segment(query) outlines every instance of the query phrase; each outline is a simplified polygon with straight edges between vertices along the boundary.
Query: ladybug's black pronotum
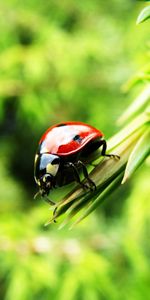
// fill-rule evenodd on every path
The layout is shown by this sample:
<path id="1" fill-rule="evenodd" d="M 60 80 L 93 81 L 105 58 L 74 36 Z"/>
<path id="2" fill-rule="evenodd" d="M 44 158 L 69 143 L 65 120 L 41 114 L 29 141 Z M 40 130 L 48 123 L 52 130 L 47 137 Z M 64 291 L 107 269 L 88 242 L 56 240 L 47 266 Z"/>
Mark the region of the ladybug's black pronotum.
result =
<path id="1" fill-rule="evenodd" d="M 101 155 L 111 157 L 118 157 L 117 155 L 111 154 L 106 154 L 106 150 L 107 146 L 106 142 L 103 138 L 103 133 L 99 130 L 91 126 L 81 122 L 63 122 L 65 123 L 60 123 L 51 127 L 44 133 L 39 142 L 39 146 L 37 152 L 35 156 L 35 164 L 34 175 L 36 183 L 39 187 L 39 191 L 42 196 L 47 196 L 51 189 L 63 186 L 73 181 L 78 182 L 84 188 L 89 188 L 92 190 L 96 188 L 95 184 L 89 177 L 86 165 L 89 156 L 100 147 L 102 147 Z M 81 182 L 79 174 L 81 170 L 87 181 L 87 184 Z M 52 204 L 54 204 L 52 200 L 47 200 Z"/>

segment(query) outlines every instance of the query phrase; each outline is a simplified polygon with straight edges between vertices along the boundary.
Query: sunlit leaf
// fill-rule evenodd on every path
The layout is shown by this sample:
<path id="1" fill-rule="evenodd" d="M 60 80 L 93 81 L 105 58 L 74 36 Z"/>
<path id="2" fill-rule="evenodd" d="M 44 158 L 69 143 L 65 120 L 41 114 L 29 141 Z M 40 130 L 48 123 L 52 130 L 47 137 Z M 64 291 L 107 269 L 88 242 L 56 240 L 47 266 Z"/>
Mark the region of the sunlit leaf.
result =
<path id="1" fill-rule="evenodd" d="M 115 148 L 115 152 L 121 156 L 120 160 L 116 160 L 113 158 L 107 158 L 98 164 L 96 166 L 89 174 L 90 178 L 94 181 L 97 187 L 96 191 L 92 193 L 92 192 L 85 193 L 85 191 L 79 186 L 78 186 L 66 195 L 64 199 L 57 203 L 57 208 L 54 212 L 53 217 L 48 221 L 46 225 L 50 224 L 52 221 L 56 220 L 62 216 L 65 218 L 61 219 L 61 223 L 60 228 L 64 227 L 67 223 L 71 221 L 73 217 L 77 218 L 78 212 L 80 216 L 82 210 L 84 210 L 83 214 L 86 216 L 91 212 L 99 205 L 101 200 L 97 201 L 99 199 L 99 195 L 103 200 L 103 195 L 108 190 L 110 194 L 112 190 L 108 188 L 114 180 L 121 174 L 125 168 L 128 158 L 133 148 L 142 135 L 143 135 L 144 131 L 143 124 L 142 128 L 136 131 L 135 131 L 124 140 L 124 136 L 122 136 L 122 142 Z"/>
<path id="2" fill-rule="evenodd" d="M 83 214 L 74 222 L 72 226 L 76 225 L 77 224 L 83 220 L 85 218 L 92 212 L 107 198 L 120 184 L 123 173 L 122 173 L 116 178 L 115 179 L 115 180 L 111 182 L 111 183 L 97 198 Z"/>
<path id="3" fill-rule="evenodd" d="M 138 96 L 131 104 L 128 108 L 122 115 L 119 119 L 118 122 L 118 124 L 121 124 L 128 120 L 129 118 L 133 116 L 143 108 L 150 100 L 150 85 L 149 85 L 144 88 L 144 89 Z"/>
<path id="4" fill-rule="evenodd" d="M 122 143 L 122 141 L 126 139 L 130 136 L 135 132 L 141 128 L 148 122 L 149 122 L 149 115 L 145 112 L 143 112 L 135 118 L 121 130 L 109 140 L 108 145 L 108 149 L 112 149 L 113 148 L 120 143 Z"/>
<path id="5" fill-rule="evenodd" d="M 132 78 L 128 79 L 126 83 L 124 84 L 123 84 L 122 88 L 123 92 L 127 92 L 132 89 L 135 85 L 138 85 L 142 83 L 143 84 L 145 84 L 145 82 L 149 82 L 150 80 L 150 74 L 149 69 L 150 71 L 150 65 L 148 61 L 145 66 L 146 67 L 142 67 L 142 69 L 135 74 L 134 75 Z"/>
<path id="6" fill-rule="evenodd" d="M 130 155 L 125 171 L 124 177 L 122 181 L 122 183 L 126 182 L 126 181 L 133 173 L 141 164 L 148 156 L 150 153 L 150 129 L 148 128 L 145 133 L 146 134 L 143 134 L 137 143 Z"/>
<path id="7" fill-rule="evenodd" d="M 137 19 L 136 25 L 137 24 L 139 24 L 145 21 L 150 18 L 150 6 L 148 6 L 144 8 L 139 15 Z"/>

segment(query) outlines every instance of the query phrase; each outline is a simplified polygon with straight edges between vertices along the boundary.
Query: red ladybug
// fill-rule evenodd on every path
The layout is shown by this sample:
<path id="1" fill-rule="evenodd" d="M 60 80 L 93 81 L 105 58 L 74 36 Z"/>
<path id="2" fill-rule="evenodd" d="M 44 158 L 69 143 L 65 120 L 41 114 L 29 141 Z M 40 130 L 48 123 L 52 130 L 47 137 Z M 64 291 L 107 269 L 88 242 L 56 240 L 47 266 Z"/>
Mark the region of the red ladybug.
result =
<path id="1" fill-rule="evenodd" d="M 85 164 L 86 164 L 90 155 L 100 147 L 102 147 L 101 156 L 116 157 L 116 155 L 110 154 L 106 154 L 106 150 L 107 146 L 106 142 L 103 138 L 103 133 L 99 130 L 91 126 L 81 122 L 63 122 L 55 125 L 49 128 L 43 135 L 40 140 L 38 149 L 35 158 L 35 168 L 34 175 L 36 183 L 39 187 L 40 191 L 39 191 L 42 196 L 47 196 L 51 189 L 58 187 L 63 186 L 73 181 L 77 182 L 84 188 L 89 188 L 92 190 L 96 188 L 95 184 L 89 177 L 87 169 Z M 87 184 L 81 182 L 79 174 L 81 170 L 87 181 Z M 52 204 L 55 204 L 50 200 L 48 201 Z"/>

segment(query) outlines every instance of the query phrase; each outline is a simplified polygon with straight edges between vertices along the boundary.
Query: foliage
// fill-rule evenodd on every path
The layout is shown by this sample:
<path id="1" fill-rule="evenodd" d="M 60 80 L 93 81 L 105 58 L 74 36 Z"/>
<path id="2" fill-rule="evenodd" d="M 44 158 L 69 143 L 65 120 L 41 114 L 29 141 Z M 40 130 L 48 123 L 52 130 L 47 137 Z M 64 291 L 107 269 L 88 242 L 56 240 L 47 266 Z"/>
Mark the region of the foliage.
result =
<path id="1" fill-rule="evenodd" d="M 0 210 L 1 214 L 0 227 L 0 298 L 6 300 L 55 299 L 59 300 L 68 299 L 112 299 L 117 300 L 148 299 L 149 295 L 150 276 L 149 269 L 150 204 L 148 200 L 150 192 L 149 181 L 148 159 L 129 181 L 116 191 L 108 196 L 106 201 L 91 215 L 74 229 L 70 231 L 66 227 L 58 231 L 59 221 L 44 228 L 43 224 L 47 217 L 47 205 L 39 199 L 33 200 L 33 196 L 36 191 L 33 175 L 33 167 L 34 155 L 39 138 L 43 131 L 53 123 L 65 120 L 79 120 L 92 124 L 106 133 L 106 139 L 118 131 L 116 121 L 129 104 L 132 103 L 128 111 L 123 114 L 119 122 L 130 122 L 145 110 L 148 103 L 150 74 L 149 55 L 149 19 L 138 27 L 134 24 L 139 12 L 143 7 L 143 3 L 125 0 L 99 1 L 95 0 L 77 1 L 42 1 L 28 0 L 24 2 L 13 0 L 7 0 L 0 4 L 0 129 L 1 136 L 0 144 L 0 179 L 1 185 Z M 141 148 L 147 150 L 147 135 L 146 130 L 133 154 L 138 157 L 140 164 L 145 156 L 145 151 L 141 152 Z M 52 197 L 58 202 L 71 190 L 72 186 L 53 192 Z M 135 73 L 131 80 L 128 79 Z M 128 170 L 132 174 L 132 168 Z"/>
<path id="2" fill-rule="evenodd" d="M 147 106 L 145 111 L 138 116 L 134 119 L 124 128 L 109 141 L 108 146 L 109 146 L 108 151 L 112 152 L 112 150 L 119 155 L 120 159 L 104 159 L 102 163 L 98 163 L 89 175 L 91 179 L 95 182 L 97 187 L 95 191 L 87 191 L 87 193 L 79 186 L 74 189 L 63 199 L 55 205 L 53 216 L 47 224 L 52 222 L 65 213 L 66 215 L 64 224 L 77 215 L 82 208 L 84 211 L 81 216 L 80 215 L 74 223 L 77 224 L 91 213 L 104 200 L 121 184 L 125 183 L 130 177 L 135 170 L 143 163 L 150 154 L 150 114 L 149 110 L 150 106 Z M 101 150 L 96 151 L 99 158 L 101 155 Z M 132 107 L 136 106 L 137 100 L 132 104 Z M 149 97 L 147 97 L 147 105 L 149 102 Z M 140 106 L 143 107 L 143 102 Z M 129 107 L 129 113 L 131 110 Z M 125 115 L 129 115 L 126 112 Z M 137 107 L 134 112 L 135 114 Z M 150 85 L 149 90 L 150 92 Z"/>
<path id="3" fill-rule="evenodd" d="M 143 9 L 138 17 L 137 22 L 137 24 L 139 24 L 150 18 L 150 6 L 148 6 Z"/>

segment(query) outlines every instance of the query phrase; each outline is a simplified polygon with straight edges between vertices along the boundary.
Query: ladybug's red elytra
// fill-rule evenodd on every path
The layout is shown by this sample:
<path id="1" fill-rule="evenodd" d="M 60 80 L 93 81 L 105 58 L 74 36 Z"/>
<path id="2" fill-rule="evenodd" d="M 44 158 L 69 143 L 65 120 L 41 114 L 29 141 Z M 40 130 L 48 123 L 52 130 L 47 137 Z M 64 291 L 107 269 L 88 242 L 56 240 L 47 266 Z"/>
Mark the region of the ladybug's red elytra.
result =
<path id="1" fill-rule="evenodd" d="M 92 190 L 96 188 L 95 184 L 89 177 L 86 165 L 89 156 L 100 147 L 102 147 L 101 155 L 111 157 L 120 157 L 113 154 L 106 154 L 106 150 L 107 146 L 106 142 L 103 138 L 103 133 L 99 130 L 87 124 L 80 122 L 63 122 L 55 125 L 51 127 L 44 133 L 39 142 L 39 146 L 37 152 L 35 156 L 35 162 L 34 175 L 36 183 L 39 187 L 39 191 L 42 196 L 47 196 L 51 189 L 63 186 L 71 182 L 75 181 L 79 183 L 83 188 L 88 188 Z M 81 182 L 79 174 L 80 171 L 82 171 L 85 178 L 86 178 L 87 182 L 86 184 Z M 55 204 L 49 199 L 48 201 L 52 204 Z"/>

